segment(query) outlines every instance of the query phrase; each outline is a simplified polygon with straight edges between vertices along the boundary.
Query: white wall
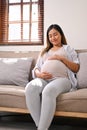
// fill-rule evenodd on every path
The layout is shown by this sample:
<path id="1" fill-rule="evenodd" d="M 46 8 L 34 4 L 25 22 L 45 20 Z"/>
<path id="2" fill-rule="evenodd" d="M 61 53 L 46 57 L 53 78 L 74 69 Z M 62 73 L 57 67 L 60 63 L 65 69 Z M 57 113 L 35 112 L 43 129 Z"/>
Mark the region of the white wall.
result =
<path id="1" fill-rule="evenodd" d="M 53 23 L 59 24 L 62 28 L 64 32 L 67 39 L 68 43 L 69 44 L 76 49 L 87 49 L 87 0 L 44 0 L 44 39 L 45 41 L 46 31 L 47 29 L 50 24 L 55 24 Z M 37 50 L 41 50 L 43 46 L 25 46 L 0 46 L 0 51 L 10 51 L 8 50 L 20 51 Z"/>
<path id="2" fill-rule="evenodd" d="M 86 48 L 87 50 L 87 0 L 45 0 L 45 30 L 46 32 L 46 28 L 51 24 L 55 23 L 59 24 L 62 28 L 64 32 L 67 39 L 68 43 L 69 44 L 73 47 L 77 49 L 84 49 Z"/>

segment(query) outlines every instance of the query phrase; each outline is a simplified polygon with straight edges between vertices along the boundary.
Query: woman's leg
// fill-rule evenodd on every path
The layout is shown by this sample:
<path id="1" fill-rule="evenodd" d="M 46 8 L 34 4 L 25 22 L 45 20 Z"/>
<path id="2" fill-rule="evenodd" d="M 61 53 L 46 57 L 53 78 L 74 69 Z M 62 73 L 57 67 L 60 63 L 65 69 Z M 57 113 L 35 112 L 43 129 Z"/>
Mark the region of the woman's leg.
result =
<path id="1" fill-rule="evenodd" d="M 44 130 L 48 129 L 51 123 L 54 116 L 55 111 L 56 107 L 56 98 L 59 94 L 69 91 L 71 87 L 71 85 L 70 81 L 66 78 L 61 78 L 54 80 L 47 84 L 44 89 L 42 93 L 42 101 L 41 112 L 39 125 L 38 130 Z"/>
<path id="2" fill-rule="evenodd" d="M 35 79 L 28 83 L 25 89 L 26 104 L 29 111 L 37 127 L 38 127 L 39 122 L 40 118 L 41 106 L 40 95 L 44 87 L 46 86 L 47 82 L 42 79 L 38 78 Z"/>

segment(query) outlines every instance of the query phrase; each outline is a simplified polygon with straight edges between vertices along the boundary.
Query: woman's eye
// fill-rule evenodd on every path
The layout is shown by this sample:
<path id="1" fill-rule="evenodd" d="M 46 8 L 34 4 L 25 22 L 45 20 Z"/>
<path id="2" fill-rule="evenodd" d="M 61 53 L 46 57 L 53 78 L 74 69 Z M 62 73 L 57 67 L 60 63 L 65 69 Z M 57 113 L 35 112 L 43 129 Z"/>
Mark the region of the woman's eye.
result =
<path id="1" fill-rule="evenodd" d="M 58 35 L 57 33 L 52 34 L 54 35 L 49 35 L 49 39 L 50 38 L 54 37 Z"/>
<path id="2" fill-rule="evenodd" d="M 52 36 L 49 36 L 49 38 L 52 38 Z"/>
<path id="3" fill-rule="evenodd" d="M 55 33 L 54 36 L 57 36 L 57 33 Z"/>

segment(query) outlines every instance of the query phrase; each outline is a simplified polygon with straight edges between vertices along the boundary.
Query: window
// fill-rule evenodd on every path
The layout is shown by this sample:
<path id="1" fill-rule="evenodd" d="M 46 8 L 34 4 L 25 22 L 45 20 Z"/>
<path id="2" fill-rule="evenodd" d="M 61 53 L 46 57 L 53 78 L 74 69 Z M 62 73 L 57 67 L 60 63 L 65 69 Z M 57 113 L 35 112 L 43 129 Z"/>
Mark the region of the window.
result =
<path id="1" fill-rule="evenodd" d="M 43 0 L 0 0 L 0 44 L 5 45 L 39 45 L 43 44 L 43 17 L 44 12 L 43 11 L 44 5 Z"/>

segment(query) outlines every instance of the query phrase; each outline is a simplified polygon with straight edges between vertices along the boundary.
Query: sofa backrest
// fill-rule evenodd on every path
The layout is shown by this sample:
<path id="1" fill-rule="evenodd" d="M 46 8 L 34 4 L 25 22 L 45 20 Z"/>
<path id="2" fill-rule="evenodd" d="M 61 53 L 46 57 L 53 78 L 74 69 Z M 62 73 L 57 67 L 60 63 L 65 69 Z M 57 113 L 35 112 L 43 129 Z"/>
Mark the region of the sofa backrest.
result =
<path id="1" fill-rule="evenodd" d="M 38 51 L 25 51 L 27 52 L 19 51 L 18 52 L 12 51 L 1 51 L 0 54 L 0 58 L 15 58 L 28 57 L 33 57 L 34 58 L 33 62 L 32 67 L 35 65 L 37 58 L 40 52 Z"/>
<path id="2" fill-rule="evenodd" d="M 34 57 L 34 59 L 37 59 L 39 52 L 40 51 L 29 51 L 25 52 L 19 51 L 18 52 L 12 51 L 0 51 L 0 58 L 11 58 L 16 57 L 14 58 L 27 57 Z"/>
<path id="3" fill-rule="evenodd" d="M 80 63 L 80 69 L 78 73 L 77 74 L 78 88 L 87 88 L 87 49 L 83 49 L 85 50 L 75 50 L 77 51 Z M 33 57 L 34 58 L 31 69 L 32 70 L 35 64 L 37 59 L 40 52 L 39 51 L 35 51 L 23 52 L 19 51 L 21 52 L 6 51 L 1 51 L 0 54 L 0 58 L 9 58 L 18 57 L 16 58 L 23 57 Z M 32 79 L 31 72 L 30 74 L 30 79 Z"/>

